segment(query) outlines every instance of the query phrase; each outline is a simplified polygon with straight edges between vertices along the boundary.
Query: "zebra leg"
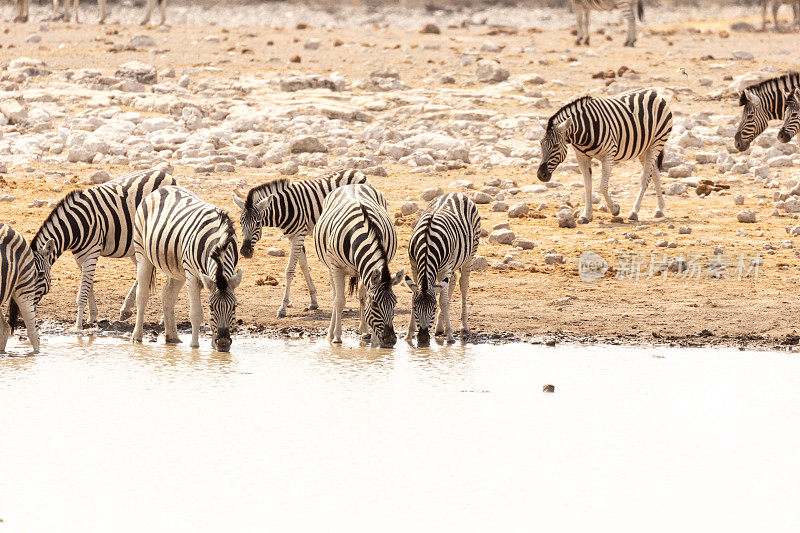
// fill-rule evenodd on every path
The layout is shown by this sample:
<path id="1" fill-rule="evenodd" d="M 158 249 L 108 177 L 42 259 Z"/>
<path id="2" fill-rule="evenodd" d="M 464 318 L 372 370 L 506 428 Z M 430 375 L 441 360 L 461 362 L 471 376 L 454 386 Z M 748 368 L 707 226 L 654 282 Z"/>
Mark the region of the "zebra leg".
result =
<path id="1" fill-rule="evenodd" d="M 162 298 L 164 318 L 165 334 L 165 342 L 170 344 L 179 343 L 181 342 L 178 335 L 175 316 L 175 305 L 179 296 L 179 292 L 185 282 L 185 278 L 174 278 L 168 277 L 162 291 Z"/>
<path id="2" fill-rule="evenodd" d="M 134 282 L 126 297 L 120 310 L 119 319 L 120 321 L 124 321 L 131 317 L 133 313 L 133 308 L 136 298 L 137 284 L 137 280 L 134 280 Z M 134 255 L 130 257 L 135 267 L 136 267 L 137 263 Z"/>
<path id="3" fill-rule="evenodd" d="M 469 286 L 469 280 L 472 264 L 472 257 L 461 267 L 460 272 L 459 285 L 461 296 L 461 331 L 463 335 L 469 334 L 469 330 L 467 318 L 467 294 Z"/>
<path id="4" fill-rule="evenodd" d="M 773 20 L 774 22 L 775 31 L 780 31 L 780 28 L 778 18 L 778 14 L 781 4 L 781 0 L 773 0 L 772 9 Z"/>
<path id="5" fill-rule="evenodd" d="M 79 23 L 79 15 L 78 11 L 79 5 L 79 0 L 73 0 L 74 15 L 74 19 L 75 23 Z"/>
<path id="6" fill-rule="evenodd" d="M 576 155 L 579 167 L 583 176 L 584 184 L 584 196 L 585 204 L 582 216 L 576 221 L 580 224 L 585 224 L 591 221 L 593 217 L 592 210 L 592 191 L 591 158 L 576 151 Z"/>
<path id="7" fill-rule="evenodd" d="M 584 34 L 583 44 L 587 46 L 590 44 L 589 41 L 590 38 L 589 33 L 589 27 L 590 9 L 587 7 L 584 8 L 583 25 L 583 36 Z"/>
<path id="8" fill-rule="evenodd" d="M 360 319 L 359 324 L 359 331 L 362 340 L 368 340 L 372 337 L 366 322 L 365 312 L 366 310 L 366 288 L 363 283 L 359 282 L 358 296 L 359 298 L 359 315 Z"/>
<path id="9" fill-rule="evenodd" d="M 74 257 L 82 273 L 82 278 L 77 297 L 77 315 L 75 324 L 75 328 L 79 330 L 83 328 L 83 317 L 86 305 L 92 290 L 93 278 L 99 253 L 99 249 L 91 249 L 84 255 Z"/>
<path id="10" fill-rule="evenodd" d="M 328 335 L 328 341 L 332 343 L 341 343 L 341 329 L 342 315 L 345 305 L 345 281 L 346 277 L 344 271 L 337 267 L 331 267 L 330 272 L 331 283 L 333 290 L 333 305 L 331 317 L 331 322 Z"/>
<path id="11" fill-rule="evenodd" d="M 16 11 L 16 15 L 12 21 L 16 23 L 21 23 L 28 22 L 29 14 L 29 0 L 16 0 L 15 3 Z"/>
<path id="12" fill-rule="evenodd" d="M 633 209 L 628 218 L 633 221 L 638 221 L 638 211 L 640 207 L 651 178 L 651 166 L 654 161 L 654 157 L 652 155 L 652 150 L 647 150 L 644 155 L 640 159 L 643 164 L 643 170 L 640 181 L 640 190 Z"/>
<path id="13" fill-rule="evenodd" d="M 298 261 L 299 253 L 304 255 L 303 242 L 297 237 L 295 237 L 290 240 L 291 245 L 290 249 L 290 253 L 285 272 L 286 284 L 283 301 L 277 312 L 276 317 L 281 318 L 286 316 L 286 311 L 290 304 L 290 291 L 291 285 L 295 272 L 295 268 Z"/>
<path id="14" fill-rule="evenodd" d="M 160 0 L 160 25 L 164 25 L 166 20 L 166 6 L 167 0 Z"/>
<path id="15" fill-rule="evenodd" d="M 312 279 L 310 271 L 308 267 L 307 257 L 303 241 L 301 241 L 301 252 L 299 256 L 299 263 L 301 271 L 303 274 L 308 288 L 310 299 L 310 304 L 306 310 L 314 310 L 318 309 L 317 295 L 317 291 Z"/>
<path id="16" fill-rule="evenodd" d="M 664 218 L 664 209 L 665 205 L 661 182 L 660 178 L 660 174 L 656 160 L 658 156 L 653 156 L 653 160 L 651 164 L 652 171 L 651 176 L 656 193 L 658 207 L 654 214 L 654 218 Z"/>
<path id="17" fill-rule="evenodd" d="M 35 312 L 33 304 L 30 300 L 26 300 L 16 299 L 22 317 L 26 327 L 28 337 L 31 343 L 33 349 L 33 353 L 39 353 L 40 345 L 40 341 L 35 321 Z"/>
<path id="18" fill-rule="evenodd" d="M 99 8 L 100 12 L 98 24 L 104 24 L 106 16 L 106 0 L 98 0 Z"/>
<path id="19" fill-rule="evenodd" d="M 187 288 L 189 296 L 190 312 L 190 320 L 192 328 L 192 335 L 190 347 L 194 348 L 199 348 L 199 329 L 204 320 L 204 314 L 201 299 L 202 282 L 193 276 L 187 275 Z"/>
<path id="20" fill-rule="evenodd" d="M 611 172 L 613 165 L 613 157 L 607 156 L 602 161 L 602 174 L 600 188 L 601 193 L 612 216 L 617 216 L 620 211 L 620 206 L 611 199 L 608 189 Z"/>
<path id="21" fill-rule="evenodd" d="M 137 254 L 137 290 L 136 297 L 137 311 L 136 322 L 131 339 L 135 342 L 142 342 L 143 336 L 143 328 L 144 314 L 149 296 L 150 288 L 155 268 L 144 256 Z"/>
<path id="22" fill-rule="evenodd" d="M 6 344 L 8 339 L 10 335 L 10 327 L 6 320 L 1 311 L 0 312 L 0 353 L 5 353 Z"/>
<path id="23" fill-rule="evenodd" d="M 452 337 L 452 329 L 450 325 L 449 310 L 449 303 L 452 298 L 456 283 L 455 277 L 453 273 L 449 273 L 450 280 L 447 289 L 442 291 L 440 294 L 440 300 L 435 334 L 440 335 L 446 333 L 446 329 L 449 330 L 448 337 L 448 343 Z"/>
<path id="24" fill-rule="evenodd" d="M 627 38 L 624 44 L 627 47 L 633 47 L 636 41 L 636 29 L 635 14 L 634 12 L 636 0 L 631 0 L 625 13 L 625 18 L 627 19 L 628 27 L 628 33 Z"/>
<path id="25" fill-rule="evenodd" d="M 97 322 L 98 310 L 95 298 L 94 287 L 92 282 L 90 289 L 88 301 L 89 313 L 89 318 L 88 325 L 95 325 Z"/>
<path id="26" fill-rule="evenodd" d="M 155 0 L 147 0 L 147 6 L 146 10 L 145 15 L 140 24 L 141 25 L 147 25 L 149 22 L 152 12 L 153 6 L 155 2 Z"/>
<path id="27" fill-rule="evenodd" d="M 575 11 L 576 15 L 577 23 L 577 39 L 575 42 L 576 45 L 581 45 L 584 35 L 583 30 L 584 7 L 576 5 L 573 1 L 573 7 Z"/>

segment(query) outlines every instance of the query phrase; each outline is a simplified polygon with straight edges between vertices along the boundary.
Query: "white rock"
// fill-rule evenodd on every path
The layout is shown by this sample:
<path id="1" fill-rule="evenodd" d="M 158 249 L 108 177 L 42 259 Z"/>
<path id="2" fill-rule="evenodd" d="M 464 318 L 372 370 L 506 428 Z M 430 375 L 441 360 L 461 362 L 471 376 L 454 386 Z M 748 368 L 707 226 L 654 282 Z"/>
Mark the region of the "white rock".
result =
<path id="1" fill-rule="evenodd" d="M 10 98 L 0 101 L 0 113 L 7 118 L 10 123 L 15 124 L 24 124 L 27 120 L 27 111 L 17 100 Z"/>
<path id="2" fill-rule="evenodd" d="M 569 228 L 575 228 L 577 224 L 574 219 L 574 215 L 570 209 L 561 209 L 557 214 L 558 223 L 558 227 Z"/>
<path id="3" fill-rule="evenodd" d="M 756 212 L 752 210 L 745 210 L 740 212 L 739 212 L 737 216 L 737 220 L 741 223 L 756 223 Z"/>
<path id="4" fill-rule="evenodd" d="M 471 271 L 483 271 L 487 270 L 489 266 L 486 257 L 479 255 L 475 255 L 471 267 Z"/>
<path id="5" fill-rule="evenodd" d="M 686 189 L 682 183 L 674 182 L 669 184 L 665 188 L 665 194 L 672 196 L 676 196 L 682 194 Z"/>
<path id="6" fill-rule="evenodd" d="M 109 173 L 103 170 L 101 170 L 96 172 L 90 177 L 90 181 L 94 184 L 100 184 L 105 183 L 111 180 Z"/>
<path id="7" fill-rule="evenodd" d="M 562 254 L 555 254 L 551 253 L 544 256 L 544 261 L 546 265 L 555 264 L 562 264 L 566 262 Z"/>
<path id="8" fill-rule="evenodd" d="M 521 202 L 513 205 L 508 211 L 509 218 L 518 218 L 528 214 L 530 210 L 530 206 L 525 202 Z"/>
<path id="9" fill-rule="evenodd" d="M 290 141 L 289 148 L 292 153 L 317 152 L 327 152 L 328 148 L 316 137 L 312 136 L 302 136 L 294 138 Z"/>
<path id="10" fill-rule="evenodd" d="M 283 249 L 275 247 L 269 247 L 266 252 L 268 256 L 277 257 L 283 257 L 285 256 L 285 252 Z"/>
<path id="11" fill-rule="evenodd" d="M 523 238 L 518 238 L 512 241 L 512 246 L 525 250 L 529 250 L 535 248 L 535 244 L 532 240 Z"/>
<path id="12" fill-rule="evenodd" d="M 132 79 L 140 83 L 147 84 L 155 84 L 157 81 L 157 72 L 155 67 L 138 61 L 130 61 L 119 66 L 115 74 L 116 76 L 124 78 Z"/>
<path id="13" fill-rule="evenodd" d="M 501 244 L 510 244 L 514 241 L 516 237 L 513 231 L 506 229 L 499 229 L 491 232 L 488 237 L 488 241 Z"/>
<path id="14" fill-rule="evenodd" d="M 429 202 L 440 196 L 444 195 L 444 192 L 441 187 L 435 187 L 424 190 L 421 194 L 422 199 Z"/>
<path id="15" fill-rule="evenodd" d="M 406 202 L 401 206 L 400 211 L 403 216 L 408 216 L 413 214 L 419 211 L 419 208 L 417 204 L 413 202 Z"/>
<path id="16" fill-rule="evenodd" d="M 469 193 L 471 198 L 475 204 L 488 204 L 492 202 L 492 197 L 484 192 L 476 191 Z"/>
<path id="17" fill-rule="evenodd" d="M 320 39 L 316 38 L 310 38 L 305 42 L 304 47 L 305 49 L 312 50 L 316 50 L 320 47 L 321 43 Z"/>
<path id="18" fill-rule="evenodd" d="M 128 47 L 133 48 L 154 48 L 157 46 L 156 43 L 149 35 L 140 34 L 133 37 L 128 43 Z"/>
<path id="19" fill-rule="evenodd" d="M 734 205 L 739 205 L 739 206 L 744 204 L 744 195 L 740 193 L 736 193 L 738 194 L 735 194 L 733 199 L 734 203 Z"/>
<path id="20" fill-rule="evenodd" d="M 477 62 L 476 76 L 479 81 L 486 82 L 496 83 L 504 81 L 508 79 L 510 75 L 509 71 L 501 66 L 497 61 L 484 59 Z"/>
<path id="21" fill-rule="evenodd" d="M 747 51 L 739 50 L 737 50 L 732 52 L 733 59 L 734 58 L 740 60 L 745 60 L 749 61 L 754 59 L 754 55 L 751 53 Z"/>
<path id="22" fill-rule="evenodd" d="M 509 207 L 505 202 L 501 201 L 496 201 L 491 203 L 491 211 L 494 212 L 503 212 L 508 211 Z"/>

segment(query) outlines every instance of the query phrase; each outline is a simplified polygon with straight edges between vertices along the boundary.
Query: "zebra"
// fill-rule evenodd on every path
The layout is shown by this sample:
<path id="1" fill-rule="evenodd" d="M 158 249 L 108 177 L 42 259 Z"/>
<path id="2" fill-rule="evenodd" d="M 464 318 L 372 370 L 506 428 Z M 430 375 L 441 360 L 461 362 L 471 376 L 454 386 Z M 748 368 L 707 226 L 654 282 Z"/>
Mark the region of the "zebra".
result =
<path id="1" fill-rule="evenodd" d="M 777 120 L 783 118 L 786 99 L 786 93 L 800 87 L 800 72 L 790 72 L 781 76 L 772 78 L 749 86 L 739 94 L 739 106 L 743 107 L 742 117 L 734 137 L 734 142 L 736 149 L 742 152 L 747 150 L 754 139 L 766 129 L 770 120 Z"/>
<path id="2" fill-rule="evenodd" d="M 383 348 L 392 348 L 397 340 L 393 326 L 394 309 L 397 302 L 393 289 L 403 278 L 403 269 L 392 276 L 388 267 L 397 249 L 397 234 L 386 209 L 386 201 L 382 194 L 368 184 L 341 186 L 326 197 L 321 215 L 314 229 L 315 248 L 318 256 L 329 270 L 334 299 L 328 338 L 330 342 L 341 343 L 342 314 L 345 306 L 345 276 L 350 277 L 350 294 L 352 295 L 359 280 L 360 323 L 359 330 L 363 338 L 370 338 L 373 344 L 379 344 Z"/>
<path id="3" fill-rule="evenodd" d="M 786 93 L 785 96 L 784 122 L 778 134 L 778 139 L 785 143 L 790 141 L 793 137 L 797 135 L 800 130 L 800 86 L 792 91 Z"/>
<path id="4" fill-rule="evenodd" d="M 280 229 L 292 245 L 285 273 L 286 283 L 283 301 L 277 312 L 277 318 L 285 317 L 290 303 L 290 289 L 298 260 L 307 285 L 311 302 L 307 310 L 313 310 L 318 308 L 316 288 L 312 280 L 308 267 L 304 244 L 305 238 L 313 229 L 320 215 L 325 198 L 332 191 L 344 185 L 369 183 L 365 175 L 358 170 L 340 170 L 319 178 L 291 182 L 284 178 L 271 181 L 250 189 L 245 200 L 233 193 L 233 201 L 241 210 L 240 222 L 242 229 L 241 255 L 246 258 L 252 258 L 255 245 L 260 239 L 263 226 L 275 227 Z"/>
<path id="5" fill-rule="evenodd" d="M 100 256 L 116 258 L 129 257 L 133 260 L 133 221 L 137 207 L 145 197 L 158 188 L 176 183 L 172 176 L 164 170 L 150 169 L 135 172 L 87 189 L 71 191 L 54 208 L 39 229 L 32 242 L 34 254 L 51 238 L 55 243 L 55 252 L 48 257 L 51 265 L 66 251 L 71 251 L 81 271 L 82 276 L 77 298 L 77 314 L 75 326 L 78 330 L 84 327 L 83 318 L 87 302 L 89 307 L 89 325 L 96 322 L 98 312 L 93 287 L 93 281 L 97 260 Z M 131 314 L 136 292 L 136 282 L 134 282 L 120 310 L 120 320 L 126 320 Z"/>
<path id="6" fill-rule="evenodd" d="M 14 332 L 19 316 L 23 318 L 34 353 L 38 353 L 40 345 L 35 320 L 35 308 L 50 282 L 50 264 L 49 259 L 55 248 L 54 240 L 47 240 L 35 254 L 25 239 L 10 226 L 0 223 L 0 308 L 9 301 L 9 324 L 0 313 L 0 353 L 4 353 L 8 337 Z"/>
<path id="7" fill-rule="evenodd" d="M 460 270 L 461 314 L 462 333 L 468 333 L 467 316 L 467 293 L 473 257 L 477 250 L 481 227 L 480 215 L 474 202 L 462 193 L 452 193 L 440 197 L 430 203 L 417 222 L 410 239 L 408 248 L 411 276 L 405 275 L 405 282 L 413 293 L 412 310 L 406 341 L 411 341 L 417 327 L 419 328 L 418 339 L 422 342 L 428 342 L 437 309 L 436 296 L 438 293 L 441 307 L 436 328 L 436 334 L 445 333 L 448 342 L 454 342 L 450 317 L 450 301 L 455 288 L 455 273 Z"/>
<path id="8" fill-rule="evenodd" d="M 618 8 L 622 10 L 624 17 L 628 24 L 628 31 L 627 38 L 624 44 L 628 47 L 633 47 L 636 41 L 636 25 L 634 13 L 634 4 L 635 2 L 638 17 L 640 21 L 643 20 L 643 7 L 642 0 L 572 0 L 573 8 L 576 14 L 578 30 L 577 31 L 578 37 L 575 44 L 580 45 L 589 45 L 589 15 L 591 10 L 597 10 L 606 11 Z"/>
<path id="9" fill-rule="evenodd" d="M 794 15 L 794 24 L 800 26 L 800 0 L 772 0 L 772 14 L 774 23 L 774 27 L 776 31 L 780 30 L 778 19 L 778 11 L 782 5 L 789 5 L 792 7 Z M 768 9 L 767 7 L 770 0 L 761 0 L 762 14 L 762 31 L 766 30 L 767 22 L 767 13 Z"/>
<path id="10" fill-rule="evenodd" d="M 555 168 L 567 157 L 567 144 L 572 144 L 584 181 L 585 207 L 578 223 L 587 223 L 592 220 L 592 198 L 591 159 L 599 159 L 602 164 L 601 192 L 612 215 L 618 215 L 621 207 L 609 197 L 608 184 L 613 162 L 638 158 L 643 167 L 639 194 L 628 219 L 638 221 L 638 211 L 651 178 L 656 190 L 658 205 L 655 218 L 663 217 L 664 202 L 659 172 L 662 166 L 664 154 L 664 146 L 672 131 L 672 114 L 665 100 L 653 89 L 632 90 L 612 97 L 598 97 L 584 96 L 565 105 L 550 118 L 547 124 L 545 135 L 541 140 L 542 162 L 538 169 L 538 178 L 544 182 L 549 181 Z"/>
<path id="11" fill-rule="evenodd" d="M 133 242 L 137 266 L 137 316 L 132 338 L 134 342 L 142 342 L 144 314 L 149 294 L 157 269 L 168 277 L 162 291 L 162 297 L 166 343 L 179 343 L 174 308 L 181 287 L 188 281 L 192 334 L 191 347 L 199 348 L 199 329 L 204 317 L 200 294 L 203 287 L 210 292 L 212 347 L 221 352 L 229 352 L 231 344 L 231 330 L 234 325 L 236 304 L 235 289 L 241 283 L 242 271 L 236 269 L 239 257 L 234 226 L 226 212 L 204 201 L 192 192 L 178 186 L 166 186 L 158 189 L 146 198 L 136 211 Z"/>
<path id="12" fill-rule="evenodd" d="M 106 0 L 98 0 L 98 4 L 100 12 L 99 17 L 98 24 L 104 24 L 107 13 L 106 6 Z M 62 16 L 59 12 L 59 7 L 62 0 L 53 0 L 53 10 L 52 19 L 56 20 Z M 69 4 L 70 0 L 64 0 L 64 6 L 63 21 L 70 22 Z M 79 0 L 72 0 L 73 4 L 74 20 L 77 24 L 79 21 L 78 10 L 79 4 Z M 21 1 L 29 2 L 29 0 L 23 0 Z"/>
<path id="13" fill-rule="evenodd" d="M 140 25 L 147 25 L 149 22 L 154 8 L 156 3 L 158 2 L 160 11 L 160 20 L 159 25 L 164 25 L 166 21 L 166 6 L 167 0 L 147 0 L 147 8 L 144 17 L 140 23 Z"/>

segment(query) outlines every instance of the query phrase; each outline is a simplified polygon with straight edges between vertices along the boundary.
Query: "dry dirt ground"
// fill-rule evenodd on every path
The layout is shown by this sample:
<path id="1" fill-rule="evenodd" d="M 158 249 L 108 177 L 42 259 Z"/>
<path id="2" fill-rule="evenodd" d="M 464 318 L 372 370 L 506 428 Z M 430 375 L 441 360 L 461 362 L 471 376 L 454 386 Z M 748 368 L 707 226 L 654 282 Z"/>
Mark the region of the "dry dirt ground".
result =
<path id="1" fill-rule="evenodd" d="M 586 339 L 697 344 L 722 343 L 768 346 L 797 343 L 799 259 L 786 228 L 797 224 L 792 214 L 773 215 L 773 191 L 746 174 L 726 194 L 667 196 L 666 219 L 652 219 L 656 198 L 648 192 L 638 222 L 612 223 L 610 213 L 595 212 L 595 221 L 575 229 L 558 228 L 555 213 L 561 202 L 548 198 L 527 197 L 532 207 L 547 202 L 541 218 L 514 219 L 511 225 L 517 236 L 534 240 L 535 249 L 517 252 L 529 268 L 473 272 L 469 295 L 470 328 L 491 338 Z M 734 19 L 690 21 L 691 15 L 666 22 L 654 11 L 635 49 L 622 48 L 623 31 L 620 25 L 602 27 L 614 40 L 606 41 L 593 21 L 593 42 L 603 45 L 594 55 L 573 47 L 569 29 L 525 28 L 506 30 L 485 26 L 445 27 L 439 35 L 394 27 L 282 28 L 180 25 L 143 30 L 159 38 L 160 54 L 138 51 L 108 52 L 111 42 L 125 42 L 142 31 L 138 26 L 53 23 L 40 44 L 24 42 L 40 23 L 0 24 L 0 64 L 21 56 L 42 58 L 52 70 L 89 67 L 110 73 L 122 62 L 137 59 L 164 68 L 215 67 L 214 78 L 233 82 L 245 76 L 272 76 L 296 69 L 317 73 L 337 72 L 352 80 L 381 65 L 397 69 L 404 84 L 434 92 L 441 86 L 428 80 L 432 67 L 453 72 L 459 91 L 476 91 L 473 108 L 547 117 L 565 102 L 605 83 L 591 74 L 625 65 L 641 74 L 643 86 L 691 87 L 698 95 L 709 90 L 694 83 L 707 75 L 719 86 L 724 78 L 769 65 L 780 71 L 797 67 L 798 33 L 732 32 Z M 266 231 L 253 259 L 240 262 L 244 272 L 237 314 L 246 326 L 260 332 L 317 332 L 328 324 L 331 298 L 327 272 L 315 256 L 310 236 L 307 243 L 311 268 L 319 292 L 320 310 L 304 311 L 309 299 L 301 276 L 294 278 L 292 306 L 286 318 L 274 317 L 283 293 L 285 259 L 265 255 L 269 245 L 288 250 L 287 242 L 274 231 Z M 0 218 L 31 238 L 50 209 L 28 206 L 35 199 L 57 199 L 101 168 L 117 176 L 130 171 L 126 167 L 77 163 L 47 164 L 35 161 L 0 174 L 0 193 L 14 193 L 17 201 L 0 204 Z M 535 163 L 522 168 L 468 165 L 466 169 L 417 174 L 404 165 L 384 164 L 389 176 L 369 178 L 387 196 L 392 217 L 409 198 L 423 205 L 418 195 L 425 189 L 467 179 L 479 186 L 491 178 L 509 178 L 521 185 L 536 184 Z M 540 89 L 551 96 L 549 106 L 534 110 L 523 95 L 506 99 L 487 98 L 477 93 L 483 85 L 474 81 L 474 67 L 459 66 L 461 50 L 478 47 L 488 39 L 505 48 L 494 56 L 513 73 L 536 72 L 548 80 Z M 647 278 L 650 253 L 672 257 L 711 256 L 718 245 L 729 258 L 762 256 L 757 279 L 668 276 Z M 277 176 L 274 164 L 260 169 L 238 168 L 233 174 L 201 176 L 176 164 L 175 175 L 205 199 L 227 209 L 238 223 L 238 212 L 230 200 L 231 181 L 242 180 L 252 186 Z M 53 267 L 53 288 L 39 308 L 38 317 L 63 323 L 74 321 L 78 269 L 67 253 Z M 115 321 L 120 303 L 135 275 L 128 260 L 100 260 L 95 279 L 101 318 Z M 740 113 L 732 97 L 706 98 L 676 94 L 671 107 L 683 117 L 699 112 L 734 116 Z M 624 215 L 630 208 L 639 166 L 629 163 L 617 165 L 611 181 Z M 588 249 L 616 264 L 603 278 L 590 284 L 579 279 L 577 257 Z M 639 280 L 616 278 L 622 270 L 614 256 L 631 251 L 647 259 Z M 405 250 L 415 218 L 406 216 L 397 221 L 400 245 L 392 270 L 408 266 Z M 570 186 L 581 179 L 574 171 L 556 171 L 555 179 L 564 183 L 572 205 L 581 205 L 581 189 Z M 482 239 L 479 251 L 492 264 L 514 250 Z M 395 326 L 404 331 L 409 317 L 410 293 L 401 287 Z M 480 205 L 484 228 L 508 221 L 505 213 Z M 699 166 L 694 176 L 725 182 L 714 165 Z M 736 214 L 747 207 L 759 215 L 756 224 L 737 223 Z M 147 316 L 153 322 L 161 315 L 159 293 L 152 297 Z M 731 50 L 751 50 L 755 61 L 730 61 Z M 545 251 L 564 255 L 565 264 L 544 264 Z M 352 300 L 344 323 L 354 329 L 357 323 Z M 573 15 L 554 11 L 561 27 L 570 25 Z M 794 167 L 773 174 L 780 181 L 798 173 Z M 188 317 L 186 294 L 179 301 L 178 317 Z M 321 39 L 318 51 L 302 47 L 309 38 Z M 733 193 L 744 193 L 744 207 L 733 205 Z M 678 244 L 673 248 L 655 247 L 660 238 Z M 220 42 L 196 39 L 208 33 L 221 36 Z M 536 52 L 522 53 L 516 50 L 533 43 Z M 261 283 L 269 276 L 278 280 L 277 287 Z M 680 226 L 691 227 L 691 234 L 678 234 Z M 303 59 L 299 65 L 287 60 L 297 54 Z M 361 46 L 332 46 L 335 40 Z M 424 44 L 439 44 L 439 50 L 424 49 Z M 455 296 L 454 320 L 461 305 Z M 654 76 L 664 76 L 666 81 L 647 81 Z M 755 11 L 748 21 L 761 22 Z"/>

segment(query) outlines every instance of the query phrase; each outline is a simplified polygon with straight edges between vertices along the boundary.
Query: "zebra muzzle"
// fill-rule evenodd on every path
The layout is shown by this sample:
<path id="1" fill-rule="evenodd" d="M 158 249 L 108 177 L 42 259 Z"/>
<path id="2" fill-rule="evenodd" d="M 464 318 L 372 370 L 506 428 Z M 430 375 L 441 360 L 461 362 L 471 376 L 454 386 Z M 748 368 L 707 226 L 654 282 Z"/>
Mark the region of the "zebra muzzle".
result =
<path id="1" fill-rule="evenodd" d="M 212 340 L 213 347 L 220 352 L 229 352 L 232 343 L 229 328 L 221 328 L 217 333 Z"/>
<path id="2" fill-rule="evenodd" d="M 549 172 L 545 163 L 542 163 L 538 169 L 537 176 L 540 181 L 544 182 L 548 182 L 551 178 L 552 174 Z"/>
<path id="3" fill-rule="evenodd" d="M 777 137 L 780 142 L 785 143 L 789 142 L 791 140 L 791 136 L 785 130 L 781 129 L 778 133 Z"/>
<path id="4" fill-rule="evenodd" d="M 252 258 L 253 254 L 253 250 L 254 250 L 252 245 L 248 243 L 243 243 L 240 250 L 243 257 L 248 258 Z"/>

